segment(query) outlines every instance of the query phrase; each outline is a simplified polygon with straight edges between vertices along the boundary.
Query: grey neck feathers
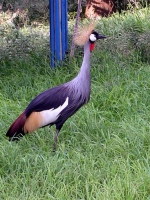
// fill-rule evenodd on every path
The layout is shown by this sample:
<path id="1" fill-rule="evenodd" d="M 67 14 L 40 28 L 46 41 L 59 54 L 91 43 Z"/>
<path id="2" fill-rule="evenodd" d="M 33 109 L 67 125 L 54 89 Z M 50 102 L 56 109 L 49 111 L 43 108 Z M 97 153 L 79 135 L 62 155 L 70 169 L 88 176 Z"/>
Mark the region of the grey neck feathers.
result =
<path id="1" fill-rule="evenodd" d="M 88 77 L 87 76 L 91 77 L 90 76 L 90 53 L 91 55 L 90 50 L 90 42 L 88 41 L 84 46 L 84 56 L 81 68 L 78 75 L 80 77 L 84 77 L 85 75 L 87 79 Z"/>
<path id="2" fill-rule="evenodd" d="M 77 76 L 69 83 L 69 87 L 73 87 L 74 88 L 76 92 L 75 93 L 76 96 L 80 96 L 82 93 L 82 97 L 87 100 L 85 101 L 87 102 L 89 101 L 90 93 L 90 87 L 91 83 L 90 76 L 90 42 L 88 41 L 84 46 L 84 56 L 81 68 Z"/>

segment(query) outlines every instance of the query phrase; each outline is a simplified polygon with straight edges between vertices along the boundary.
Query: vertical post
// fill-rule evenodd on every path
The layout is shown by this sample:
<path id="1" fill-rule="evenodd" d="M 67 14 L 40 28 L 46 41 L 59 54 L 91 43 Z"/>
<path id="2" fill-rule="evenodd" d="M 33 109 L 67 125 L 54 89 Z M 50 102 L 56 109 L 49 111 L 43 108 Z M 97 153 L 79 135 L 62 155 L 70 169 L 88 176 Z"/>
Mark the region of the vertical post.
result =
<path id="1" fill-rule="evenodd" d="M 65 38 L 65 42 L 66 40 L 65 45 L 65 52 L 69 51 L 68 50 L 68 4 L 67 0 L 65 0 L 65 9 L 64 13 L 65 19 L 65 32 L 66 30 Z"/>
<path id="2" fill-rule="evenodd" d="M 56 24 L 55 29 L 55 40 L 54 38 L 55 42 L 55 54 L 56 58 L 58 61 L 61 60 L 60 50 L 61 50 L 60 46 L 61 42 L 61 36 L 60 34 L 61 30 L 61 26 L 60 21 L 61 23 L 60 15 L 61 11 L 60 6 L 60 0 L 55 0 L 55 6 L 54 10 L 55 9 L 54 13 L 55 21 L 55 26 Z"/>
<path id="3" fill-rule="evenodd" d="M 51 0 L 49 3 L 49 9 L 50 15 L 49 13 L 50 17 L 50 53 L 51 51 L 50 56 L 50 64 L 53 68 L 55 61 L 55 57 L 54 52 L 55 46 L 54 37 L 55 33 L 54 29 L 55 31 L 54 20 L 54 5 L 55 1 L 53 0 Z"/>
<path id="4" fill-rule="evenodd" d="M 55 67 L 54 66 L 65 58 L 65 53 L 68 49 L 68 15 L 67 0 L 49 0 L 50 16 L 50 63 L 51 67 Z"/>
<path id="5" fill-rule="evenodd" d="M 68 19 L 66 14 L 68 9 L 67 5 L 67 1 L 66 0 L 62 0 L 62 19 L 61 23 L 62 31 L 62 59 L 66 58 L 65 57 L 65 54 L 68 49 Z"/>

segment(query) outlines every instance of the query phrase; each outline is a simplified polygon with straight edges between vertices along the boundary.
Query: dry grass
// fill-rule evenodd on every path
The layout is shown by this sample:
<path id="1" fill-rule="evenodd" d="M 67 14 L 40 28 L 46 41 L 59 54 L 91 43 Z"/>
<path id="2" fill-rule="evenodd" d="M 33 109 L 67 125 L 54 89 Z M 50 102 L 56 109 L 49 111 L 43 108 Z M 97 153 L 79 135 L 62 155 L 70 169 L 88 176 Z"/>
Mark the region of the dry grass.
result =
<path id="1" fill-rule="evenodd" d="M 30 54 L 35 53 L 39 54 L 40 55 L 44 53 L 45 55 L 49 56 L 49 27 L 39 23 L 37 27 L 31 26 L 25 26 L 21 28 L 17 29 L 14 24 L 7 20 L 11 17 L 6 14 L 2 13 L 0 13 L 0 17 L 3 17 L 3 21 L 0 26 L 0 60 L 2 60 L 6 58 L 9 59 L 13 59 L 14 57 L 19 58 L 24 58 L 30 56 Z"/>

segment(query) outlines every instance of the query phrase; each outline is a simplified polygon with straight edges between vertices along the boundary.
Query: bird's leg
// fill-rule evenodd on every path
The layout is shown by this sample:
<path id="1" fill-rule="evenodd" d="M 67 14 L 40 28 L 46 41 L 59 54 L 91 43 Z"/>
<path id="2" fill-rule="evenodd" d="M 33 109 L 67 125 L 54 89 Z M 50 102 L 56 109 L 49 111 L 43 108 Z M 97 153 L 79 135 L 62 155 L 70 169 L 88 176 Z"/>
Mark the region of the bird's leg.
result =
<path id="1" fill-rule="evenodd" d="M 56 130 L 54 138 L 53 149 L 54 152 L 56 152 L 56 145 L 58 137 L 59 130 L 57 128 Z"/>

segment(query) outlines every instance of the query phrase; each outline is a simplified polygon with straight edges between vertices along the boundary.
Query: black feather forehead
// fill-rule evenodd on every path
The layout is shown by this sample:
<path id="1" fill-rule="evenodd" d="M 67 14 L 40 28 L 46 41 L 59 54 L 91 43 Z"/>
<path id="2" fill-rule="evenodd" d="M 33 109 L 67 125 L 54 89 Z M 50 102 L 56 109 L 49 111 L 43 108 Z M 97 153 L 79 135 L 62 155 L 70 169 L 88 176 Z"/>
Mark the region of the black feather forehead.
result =
<path id="1" fill-rule="evenodd" d="M 79 25 L 76 35 L 74 39 L 75 44 L 79 45 L 77 46 L 82 46 L 89 40 L 90 34 L 91 34 L 95 32 L 94 30 L 97 24 L 97 22 L 98 21 L 92 22 L 89 24 L 90 23 L 82 25 L 80 23 L 80 27 Z"/>

